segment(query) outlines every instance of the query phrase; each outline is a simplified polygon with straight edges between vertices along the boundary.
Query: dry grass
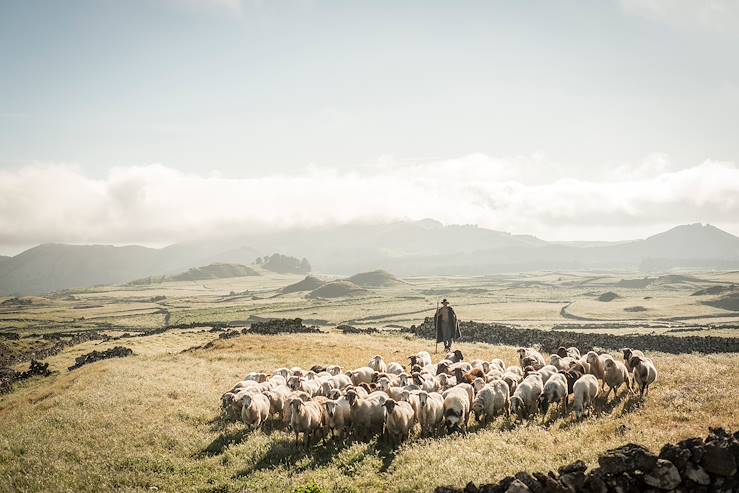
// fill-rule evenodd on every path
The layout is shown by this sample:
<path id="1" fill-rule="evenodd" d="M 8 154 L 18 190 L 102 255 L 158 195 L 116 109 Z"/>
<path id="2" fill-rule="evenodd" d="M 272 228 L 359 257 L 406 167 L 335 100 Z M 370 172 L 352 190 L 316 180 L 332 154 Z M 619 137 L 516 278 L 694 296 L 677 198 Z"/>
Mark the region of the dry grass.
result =
<path id="1" fill-rule="evenodd" d="M 52 367 L 60 373 L 48 379 L 33 379 L 0 400 L 0 491 L 141 491 L 156 488 L 161 491 L 286 491 L 313 481 L 330 491 L 426 491 L 442 483 L 490 482 L 521 470 L 549 470 L 580 457 L 591 464 L 603 450 L 631 441 L 655 448 L 668 441 L 705 434 L 708 426 L 739 427 L 739 416 L 732 391 L 739 380 L 739 355 L 653 355 L 661 375 L 646 402 L 629 397 L 606 406 L 604 416 L 577 423 L 569 419 L 544 426 L 534 423 L 512 427 L 500 420 L 484 431 L 473 428 L 469 435 L 422 440 L 414 438 L 395 452 L 373 443 L 320 445 L 307 454 L 294 449 L 291 436 L 282 431 L 247 434 L 239 423 L 223 424 L 219 419 L 219 395 L 248 371 L 291 365 L 309 366 L 315 363 L 337 363 L 347 367 L 363 365 L 376 353 L 401 362 L 407 354 L 432 347 L 429 342 L 401 336 L 348 336 L 340 335 L 246 336 L 218 343 L 211 349 L 180 353 L 183 349 L 212 339 L 214 335 L 190 330 L 124 341 L 138 354 L 134 357 L 102 361 L 68 373 L 65 369 L 78 354 L 112 344 L 85 343 L 49 359 Z M 501 357 L 511 364 L 515 359 L 514 348 L 481 344 L 460 344 L 467 357 Z"/>

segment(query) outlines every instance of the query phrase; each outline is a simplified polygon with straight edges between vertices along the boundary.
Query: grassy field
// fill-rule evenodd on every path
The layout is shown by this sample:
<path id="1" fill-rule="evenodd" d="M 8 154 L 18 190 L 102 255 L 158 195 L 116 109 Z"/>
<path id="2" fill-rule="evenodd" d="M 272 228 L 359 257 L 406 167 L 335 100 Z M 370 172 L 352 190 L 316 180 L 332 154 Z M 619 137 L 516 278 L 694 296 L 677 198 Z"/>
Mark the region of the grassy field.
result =
<path id="1" fill-rule="evenodd" d="M 372 290 L 366 297 L 311 301 L 299 293 L 280 295 L 279 288 L 300 279 L 296 276 L 255 277 L 137 287 L 106 287 L 31 299 L 31 304 L 0 303 L 0 332 L 19 334 L 20 340 L 0 339 L 0 354 L 23 355 L 52 343 L 42 334 L 96 330 L 112 335 L 142 331 L 145 336 L 106 342 L 90 341 L 69 347 L 48 359 L 53 376 L 26 380 L 0 399 L 0 491 L 191 491 L 195 492 L 288 491 L 314 482 L 326 491 L 428 491 L 439 485 L 490 482 L 522 470 L 547 471 L 581 458 L 592 465 L 602 451 L 632 441 L 656 449 L 665 442 L 705 435 L 709 425 L 739 429 L 739 415 L 733 390 L 739 380 L 739 355 L 678 355 L 651 353 L 661 375 L 645 402 L 628 395 L 603 405 L 603 415 L 584 420 L 517 424 L 499 420 L 484 430 L 472 425 L 470 435 L 421 439 L 416 436 L 396 451 L 375 443 L 329 442 L 306 453 L 294 448 L 293 437 L 281 429 L 247 434 L 240 423 L 223 423 L 219 413 L 219 396 L 248 372 L 290 366 L 337 363 L 347 368 L 365 365 L 374 354 L 405 363 L 407 354 L 433 349 L 432 343 L 405 334 L 343 335 L 330 328 L 345 321 L 361 327 L 408 326 L 431 314 L 438 297 L 451 298 L 461 318 L 546 328 L 562 324 L 593 332 L 663 332 L 694 327 L 697 334 L 736 336 L 739 314 L 704 304 L 712 296 L 691 296 L 697 289 L 739 281 L 739 273 L 708 273 L 643 282 L 634 273 L 600 275 L 546 273 L 531 276 L 407 279 L 408 284 Z M 170 330 L 159 334 L 144 334 L 165 324 L 228 321 L 239 327 L 253 317 L 301 317 L 329 329 L 327 334 L 268 336 L 245 335 L 198 348 L 218 337 L 202 328 Z M 68 372 L 77 355 L 122 344 L 135 350 L 133 357 L 105 360 Z M 459 346 L 469 358 L 502 358 L 509 364 L 515 363 L 515 348 L 463 342 Z M 600 302 L 595 299 L 608 290 L 620 295 L 614 302 Z M 624 307 L 643 305 L 646 311 L 627 312 Z"/>
<path id="2" fill-rule="evenodd" d="M 661 377 L 644 403 L 629 395 L 604 406 L 603 415 L 577 423 L 573 418 L 542 425 L 537 422 L 514 426 L 502 419 L 483 430 L 473 425 L 471 435 L 412 440 L 393 452 L 375 442 L 319 445 L 307 454 L 296 449 L 289 434 L 283 431 L 246 433 L 240 423 L 223 423 L 219 418 L 219 395 L 248 371 L 267 370 L 291 364 L 308 367 L 315 363 L 338 363 L 347 368 L 363 365 L 376 353 L 400 362 L 407 354 L 431 347 L 429 342 L 397 335 L 339 335 L 245 336 L 216 343 L 212 348 L 181 352 L 214 338 L 213 334 L 189 330 L 129 340 L 136 356 L 103 361 L 69 372 L 64 370 L 78 354 L 113 344 L 84 343 L 49 359 L 58 374 L 48 378 L 28 381 L 0 399 L 0 491 L 96 491 L 117 489 L 139 491 L 285 491 L 314 482 L 329 491 L 424 491 L 440 484 L 492 481 L 521 470 L 548 470 L 581 458 L 591 463 L 606 449 L 631 441 L 655 448 L 668 441 L 705 433 L 708 426 L 739 427 L 739 415 L 732 389 L 739 380 L 739 355 L 653 355 Z M 515 359 L 515 348 L 461 343 L 460 347 L 470 357 L 501 358 L 512 364 Z"/>

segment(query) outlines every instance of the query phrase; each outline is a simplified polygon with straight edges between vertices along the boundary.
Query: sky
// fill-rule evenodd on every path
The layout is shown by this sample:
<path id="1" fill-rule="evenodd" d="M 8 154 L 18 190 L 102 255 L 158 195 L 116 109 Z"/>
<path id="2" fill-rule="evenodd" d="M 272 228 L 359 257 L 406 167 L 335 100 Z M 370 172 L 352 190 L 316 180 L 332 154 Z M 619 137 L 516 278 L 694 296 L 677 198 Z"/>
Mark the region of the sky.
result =
<path id="1" fill-rule="evenodd" d="M 471 224 L 553 240 L 617 240 L 644 237 L 679 224 L 703 221 L 739 235 L 739 0 L 605 0 L 597 2 L 547 1 L 434 1 L 82 0 L 72 1 L 0 1 L 0 254 L 12 255 L 42 242 L 98 243 L 158 245 L 245 230 L 269 230 L 337 224 L 434 218 L 448 224 Z"/>

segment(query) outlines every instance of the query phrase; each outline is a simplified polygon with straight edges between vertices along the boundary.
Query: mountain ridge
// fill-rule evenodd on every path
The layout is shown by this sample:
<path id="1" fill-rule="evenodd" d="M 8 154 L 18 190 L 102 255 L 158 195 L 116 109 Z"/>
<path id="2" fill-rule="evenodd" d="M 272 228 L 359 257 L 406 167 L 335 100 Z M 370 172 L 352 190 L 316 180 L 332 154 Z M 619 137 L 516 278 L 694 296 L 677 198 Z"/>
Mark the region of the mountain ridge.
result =
<path id="1" fill-rule="evenodd" d="M 378 224 L 352 224 L 323 228 L 179 243 L 159 249 L 140 246 L 42 244 L 7 259 L 0 259 L 0 295 L 37 294 L 69 288 L 84 288 L 102 284 L 116 284 L 150 276 L 173 275 L 194 267 L 222 262 L 252 265 L 258 256 L 277 252 L 299 258 L 309 258 L 314 272 L 343 276 L 381 269 L 402 276 L 425 275 L 478 275 L 491 273 L 541 270 L 638 269 L 648 272 L 681 268 L 710 269 L 739 269 L 739 238 L 714 226 L 697 223 L 678 226 L 643 239 L 612 242 L 549 242 L 530 235 L 517 235 L 470 225 L 444 225 L 432 219 Z"/>

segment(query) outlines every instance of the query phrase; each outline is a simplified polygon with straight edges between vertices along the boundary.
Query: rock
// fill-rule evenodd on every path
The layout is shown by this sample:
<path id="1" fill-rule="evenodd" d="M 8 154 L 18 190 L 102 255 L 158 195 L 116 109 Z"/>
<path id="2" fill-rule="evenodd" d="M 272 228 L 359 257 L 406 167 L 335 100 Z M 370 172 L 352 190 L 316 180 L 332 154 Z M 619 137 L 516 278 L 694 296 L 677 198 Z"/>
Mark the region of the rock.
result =
<path id="1" fill-rule="evenodd" d="M 674 444 L 666 444 L 661 450 L 658 457 L 661 459 L 667 460 L 673 463 L 677 467 L 679 471 L 683 471 L 685 468 L 692 455 L 690 450 Z"/>
<path id="2" fill-rule="evenodd" d="M 581 460 L 577 460 L 577 461 L 568 465 L 560 467 L 558 471 L 560 475 L 569 473 L 582 472 L 587 471 L 587 465 Z"/>
<path id="3" fill-rule="evenodd" d="M 520 472 L 515 475 L 516 480 L 520 481 L 522 483 L 533 493 L 545 493 L 543 486 L 530 474 L 526 472 Z"/>
<path id="4" fill-rule="evenodd" d="M 651 471 L 657 464 L 657 456 L 650 452 L 642 446 L 631 443 L 608 451 L 598 459 L 601 471 L 606 474 L 618 474 L 638 470 L 645 472 Z"/>
<path id="5" fill-rule="evenodd" d="M 649 485 L 662 490 L 671 490 L 677 487 L 682 481 L 681 477 L 677 468 L 670 461 L 658 458 L 656 466 L 653 470 L 644 476 L 644 482 Z"/>
<path id="6" fill-rule="evenodd" d="M 74 365 L 69 367 L 68 370 L 73 370 L 87 364 L 95 362 L 100 360 L 117 357 L 124 357 L 131 356 L 133 353 L 132 349 L 121 346 L 117 346 L 104 351 L 99 351 L 95 350 L 76 358 Z"/>
<path id="7" fill-rule="evenodd" d="M 704 453 L 701 464 L 706 471 L 710 473 L 722 476 L 733 476 L 737 471 L 736 459 L 727 444 L 709 443 L 704 448 Z"/>
<path id="8" fill-rule="evenodd" d="M 699 485 L 709 485 L 711 480 L 707 472 L 700 465 L 695 465 L 691 463 L 687 465 L 684 476 L 688 479 Z"/>
<path id="9" fill-rule="evenodd" d="M 506 490 L 506 493 L 531 493 L 531 490 L 522 482 L 516 479 L 509 486 Z"/>

